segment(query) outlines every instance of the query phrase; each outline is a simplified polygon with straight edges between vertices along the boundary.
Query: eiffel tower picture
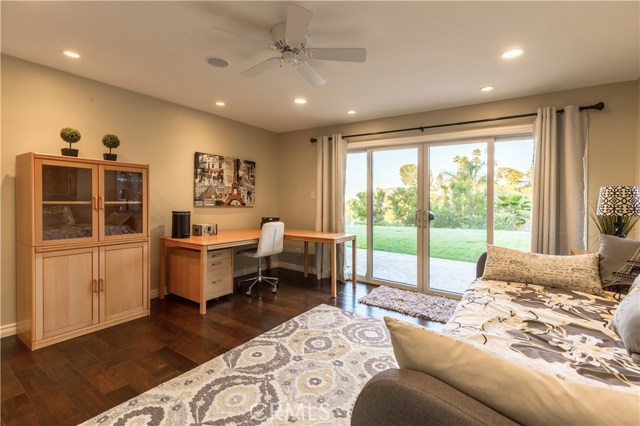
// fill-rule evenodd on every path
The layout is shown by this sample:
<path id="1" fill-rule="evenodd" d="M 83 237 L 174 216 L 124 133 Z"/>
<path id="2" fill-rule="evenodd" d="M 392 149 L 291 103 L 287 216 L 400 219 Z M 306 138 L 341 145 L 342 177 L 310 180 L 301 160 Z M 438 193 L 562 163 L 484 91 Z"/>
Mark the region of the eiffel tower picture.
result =
<path id="1" fill-rule="evenodd" d="M 216 207 L 220 206 L 253 207 L 255 203 L 255 162 L 205 153 L 196 152 L 194 164 L 194 207 Z"/>

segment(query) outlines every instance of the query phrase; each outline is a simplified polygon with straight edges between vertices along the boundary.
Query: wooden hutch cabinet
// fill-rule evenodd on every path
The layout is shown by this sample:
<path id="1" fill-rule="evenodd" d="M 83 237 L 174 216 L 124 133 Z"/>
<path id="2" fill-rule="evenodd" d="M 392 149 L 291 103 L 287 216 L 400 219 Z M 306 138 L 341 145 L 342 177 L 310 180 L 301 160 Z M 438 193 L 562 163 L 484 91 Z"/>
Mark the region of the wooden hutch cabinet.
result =
<path id="1" fill-rule="evenodd" d="M 137 318 L 149 315 L 148 166 L 136 164 L 32 153 L 27 153 L 16 157 L 17 320 L 18 337 L 33 350 Z"/>

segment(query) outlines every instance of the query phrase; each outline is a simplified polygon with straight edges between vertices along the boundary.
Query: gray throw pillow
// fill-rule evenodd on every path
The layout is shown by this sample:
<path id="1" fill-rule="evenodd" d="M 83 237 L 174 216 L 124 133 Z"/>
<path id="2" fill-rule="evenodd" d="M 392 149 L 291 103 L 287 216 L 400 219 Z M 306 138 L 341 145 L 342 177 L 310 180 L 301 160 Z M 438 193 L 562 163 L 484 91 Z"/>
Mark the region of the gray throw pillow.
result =
<path id="1" fill-rule="evenodd" d="M 636 285 L 620 303 L 615 311 L 612 322 L 613 329 L 621 338 L 626 349 L 631 355 L 640 354 L 640 285 Z"/>
<path id="2" fill-rule="evenodd" d="M 610 235 L 600 234 L 600 247 L 599 251 L 600 259 L 599 263 L 601 280 L 604 288 L 611 291 L 626 291 L 629 285 L 637 273 L 628 277 L 614 275 L 614 273 L 623 273 L 628 272 L 629 268 L 627 264 L 634 256 L 640 248 L 640 241 L 617 237 Z"/>

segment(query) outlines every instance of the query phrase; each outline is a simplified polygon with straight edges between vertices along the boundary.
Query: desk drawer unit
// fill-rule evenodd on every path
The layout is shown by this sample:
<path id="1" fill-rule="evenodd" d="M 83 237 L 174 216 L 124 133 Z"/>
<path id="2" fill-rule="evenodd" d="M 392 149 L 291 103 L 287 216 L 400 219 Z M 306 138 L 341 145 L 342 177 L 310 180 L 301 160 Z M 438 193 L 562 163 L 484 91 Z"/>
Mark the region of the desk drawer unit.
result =
<path id="1" fill-rule="evenodd" d="M 207 300 L 228 294 L 233 293 L 233 277 L 232 250 L 217 250 L 208 252 L 207 257 L 207 267 L 205 281 L 205 299 Z"/>
<path id="2" fill-rule="evenodd" d="M 204 287 L 204 296 L 206 300 L 233 293 L 233 264 L 232 249 L 209 251 L 207 255 L 206 266 L 202 267 L 200 261 L 200 251 L 181 248 L 170 248 L 167 254 L 167 291 L 174 294 L 196 302 L 200 302 L 200 289 Z"/>

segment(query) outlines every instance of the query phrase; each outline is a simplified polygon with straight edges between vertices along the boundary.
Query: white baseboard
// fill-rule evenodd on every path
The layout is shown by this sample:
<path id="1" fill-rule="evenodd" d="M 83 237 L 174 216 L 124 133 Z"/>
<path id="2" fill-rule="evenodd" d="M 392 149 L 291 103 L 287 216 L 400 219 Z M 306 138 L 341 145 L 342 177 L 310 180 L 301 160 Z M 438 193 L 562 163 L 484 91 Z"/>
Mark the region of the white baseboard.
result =
<path id="1" fill-rule="evenodd" d="M 16 323 L 14 323 L 10 324 L 4 325 L 0 327 L 0 338 L 2 338 L 15 335 L 17 332 L 17 328 Z"/>
<path id="2" fill-rule="evenodd" d="M 299 272 L 304 272 L 304 267 L 305 266 L 292 263 L 284 262 L 278 262 L 278 267 L 282 268 Z M 315 267 L 309 267 L 308 269 L 308 273 L 311 274 L 315 274 Z"/>

